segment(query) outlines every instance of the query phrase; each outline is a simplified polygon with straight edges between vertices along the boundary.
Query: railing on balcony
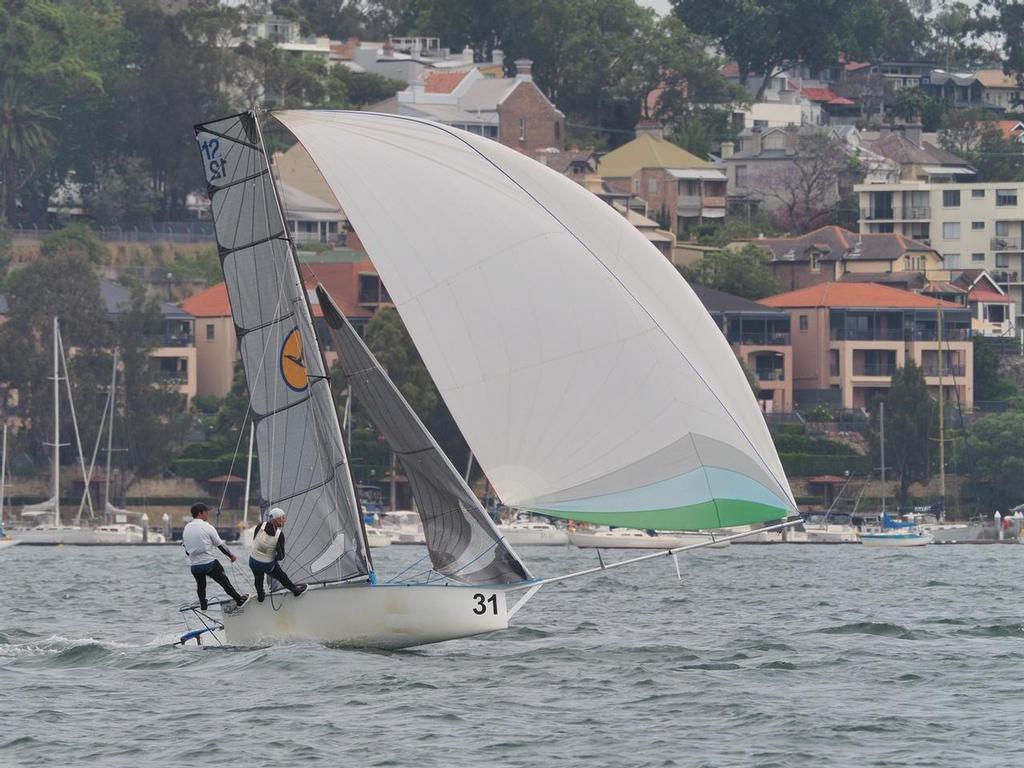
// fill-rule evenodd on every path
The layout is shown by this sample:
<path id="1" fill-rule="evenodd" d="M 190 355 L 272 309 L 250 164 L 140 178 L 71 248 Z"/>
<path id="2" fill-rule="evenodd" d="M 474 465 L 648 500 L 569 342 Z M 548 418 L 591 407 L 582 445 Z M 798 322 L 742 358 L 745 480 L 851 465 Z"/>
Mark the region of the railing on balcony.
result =
<path id="1" fill-rule="evenodd" d="M 758 368 L 756 371 L 756 378 L 760 381 L 785 381 L 784 369 L 768 368 Z"/>
<path id="2" fill-rule="evenodd" d="M 940 366 L 935 364 L 921 366 L 925 376 L 936 377 L 940 375 L 947 377 L 959 376 L 961 377 L 965 375 L 965 366 L 962 364 L 948 364 L 943 367 L 940 374 Z"/>
<path id="3" fill-rule="evenodd" d="M 867 363 L 859 364 L 855 362 L 853 368 L 853 376 L 891 376 L 895 373 L 896 367 L 895 362 L 885 363 Z"/>
<path id="4" fill-rule="evenodd" d="M 992 276 L 996 283 L 1004 285 L 1018 282 L 1018 272 L 1014 271 L 996 271 L 991 273 Z"/>
<path id="5" fill-rule="evenodd" d="M 702 206 L 706 208 L 726 208 L 726 196 L 704 196 L 702 199 Z"/>
<path id="6" fill-rule="evenodd" d="M 959 328 L 945 328 L 942 335 L 943 342 L 970 341 L 973 337 L 973 331 L 969 329 Z M 916 330 L 912 335 L 914 341 L 938 341 L 938 335 L 937 330 L 929 330 Z"/>
<path id="7" fill-rule="evenodd" d="M 162 382 L 181 386 L 186 384 L 188 380 L 187 372 L 175 371 L 162 371 L 159 377 Z"/>
<path id="8" fill-rule="evenodd" d="M 904 331 L 900 329 L 834 329 L 831 330 L 831 340 L 836 341 L 904 341 Z"/>
<path id="9" fill-rule="evenodd" d="M 791 342 L 791 335 L 787 332 L 745 332 L 741 333 L 730 333 L 727 340 L 732 344 L 737 344 L 747 346 L 788 346 Z"/>
<path id="10" fill-rule="evenodd" d="M 905 207 L 903 210 L 903 218 L 906 219 L 914 220 L 931 219 L 931 211 L 930 207 Z"/>
<path id="11" fill-rule="evenodd" d="M 677 199 L 677 208 L 683 210 L 699 210 L 702 206 L 702 198 L 698 195 L 680 195 Z"/>
<path id="12" fill-rule="evenodd" d="M 1021 250 L 1021 239 L 1016 237 L 994 237 L 990 239 L 990 250 L 1002 252 L 1011 251 L 1017 251 Z"/>
<path id="13" fill-rule="evenodd" d="M 866 220 L 893 220 L 893 208 L 868 208 L 866 209 L 862 209 L 862 218 Z"/>
<path id="14" fill-rule="evenodd" d="M 195 334 L 164 334 L 160 339 L 163 347 L 189 347 L 194 346 Z"/>

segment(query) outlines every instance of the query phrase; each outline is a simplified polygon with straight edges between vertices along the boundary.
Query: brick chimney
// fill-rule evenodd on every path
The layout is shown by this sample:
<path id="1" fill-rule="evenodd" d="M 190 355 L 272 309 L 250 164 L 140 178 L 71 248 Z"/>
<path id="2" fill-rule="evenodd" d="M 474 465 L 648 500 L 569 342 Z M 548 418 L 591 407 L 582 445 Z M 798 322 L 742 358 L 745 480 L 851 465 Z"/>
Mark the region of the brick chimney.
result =
<path id="1" fill-rule="evenodd" d="M 664 125 L 657 120 L 643 119 L 636 124 L 635 129 L 636 136 L 649 135 L 657 139 L 664 139 Z"/>
<path id="2" fill-rule="evenodd" d="M 499 48 L 492 49 L 491 57 L 491 61 L 493 65 L 498 66 L 504 68 L 504 54 L 503 50 Z"/>
<path id="3" fill-rule="evenodd" d="M 735 149 L 735 144 L 731 141 L 723 141 L 721 144 L 720 155 L 723 160 L 730 158 L 733 156 Z"/>
<path id="4" fill-rule="evenodd" d="M 909 123 L 904 126 L 904 137 L 918 147 L 922 147 L 922 135 L 923 127 L 920 122 L 915 122 L 913 123 Z"/>
<path id="5" fill-rule="evenodd" d="M 528 59 L 515 59 L 516 73 L 516 80 L 523 81 L 532 81 L 532 60 Z"/>

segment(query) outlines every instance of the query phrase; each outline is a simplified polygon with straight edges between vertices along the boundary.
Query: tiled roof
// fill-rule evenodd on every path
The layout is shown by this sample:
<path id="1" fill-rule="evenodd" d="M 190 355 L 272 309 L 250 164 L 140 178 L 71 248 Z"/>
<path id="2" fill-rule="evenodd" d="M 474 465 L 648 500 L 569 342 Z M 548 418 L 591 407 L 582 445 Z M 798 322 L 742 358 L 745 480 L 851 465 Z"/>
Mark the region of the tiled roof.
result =
<path id="1" fill-rule="evenodd" d="M 827 103 L 832 101 L 838 97 L 830 88 L 821 88 L 803 87 L 801 92 L 805 97 L 814 102 L 822 102 Z"/>
<path id="2" fill-rule="evenodd" d="M 1024 125 L 1023 121 L 1010 119 L 1011 120 L 998 120 L 996 122 L 1002 134 L 1003 138 L 1009 139 L 1014 138 L 1019 138 L 1024 129 Z"/>
<path id="3" fill-rule="evenodd" d="M 231 315 L 229 300 L 225 284 L 221 282 L 194 295 L 184 300 L 180 305 L 182 309 L 197 317 L 227 317 Z"/>
<path id="4" fill-rule="evenodd" d="M 901 164 L 925 164 L 948 165 L 970 167 L 969 162 L 925 141 L 920 147 L 900 132 L 883 133 L 878 139 L 862 141 L 862 146 L 866 149 L 885 158 Z"/>
<path id="5" fill-rule="evenodd" d="M 813 308 L 822 307 L 934 309 L 940 307 L 951 310 L 964 308 L 957 304 L 928 297 L 873 283 L 826 282 L 793 291 L 762 299 L 760 303 L 776 308 Z"/>
<path id="6" fill-rule="evenodd" d="M 729 62 L 719 68 L 719 73 L 724 77 L 735 77 L 739 76 L 739 65 L 735 62 Z"/>
<path id="7" fill-rule="evenodd" d="M 809 261 L 808 251 L 812 248 L 822 253 L 822 258 L 828 260 L 894 260 L 908 252 L 935 252 L 930 246 L 899 234 L 891 233 L 869 233 L 857 234 L 838 226 L 829 225 L 794 238 L 761 238 L 750 242 L 767 250 L 777 259 L 789 261 Z"/>
<path id="8" fill-rule="evenodd" d="M 698 284 L 693 283 L 689 285 L 709 313 L 723 312 L 774 313 L 780 311 L 757 302 Z"/>
<path id="9" fill-rule="evenodd" d="M 1004 73 L 1002 69 L 983 69 L 976 72 L 975 77 L 983 86 L 993 88 L 1019 88 L 1016 75 Z"/>
<path id="10" fill-rule="evenodd" d="M 424 89 L 426 93 L 451 93 L 462 81 L 469 72 L 464 71 L 462 72 L 431 72 L 426 79 Z"/>
<path id="11" fill-rule="evenodd" d="M 657 138 L 650 134 L 641 134 L 631 141 L 602 157 L 598 169 L 599 174 L 604 177 L 620 177 L 631 176 L 639 170 L 645 168 L 656 168 L 685 170 L 690 169 L 713 169 L 713 165 L 664 139 Z"/>

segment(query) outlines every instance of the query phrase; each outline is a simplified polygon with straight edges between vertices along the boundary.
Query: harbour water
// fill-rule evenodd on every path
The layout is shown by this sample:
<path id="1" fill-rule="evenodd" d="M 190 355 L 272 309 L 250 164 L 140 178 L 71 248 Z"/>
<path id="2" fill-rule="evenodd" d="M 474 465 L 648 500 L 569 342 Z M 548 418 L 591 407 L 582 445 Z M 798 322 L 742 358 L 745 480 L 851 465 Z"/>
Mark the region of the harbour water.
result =
<path id="1" fill-rule="evenodd" d="M 543 589 L 503 633 L 406 651 L 378 652 L 295 645 L 258 649 L 170 647 L 180 629 L 174 607 L 191 598 L 193 583 L 179 548 L 14 548 L 0 554 L 5 593 L 0 606 L 0 766 L 310 765 L 443 767 L 466 766 L 1007 766 L 1024 764 L 1024 680 L 1024 611 L 1017 586 L 1024 549 L 1008 546 L 927 547 L 916 550 L 781 545 L 694 552 L 681 557 L 681 583 L 669 558 Z M 523 556 L 538 575 L 553 575 L 597 563 L 592 551 L 524 547 Z M 392 575 L 424 553 L 414 546 L 375 550 L 378 571 Z"/>

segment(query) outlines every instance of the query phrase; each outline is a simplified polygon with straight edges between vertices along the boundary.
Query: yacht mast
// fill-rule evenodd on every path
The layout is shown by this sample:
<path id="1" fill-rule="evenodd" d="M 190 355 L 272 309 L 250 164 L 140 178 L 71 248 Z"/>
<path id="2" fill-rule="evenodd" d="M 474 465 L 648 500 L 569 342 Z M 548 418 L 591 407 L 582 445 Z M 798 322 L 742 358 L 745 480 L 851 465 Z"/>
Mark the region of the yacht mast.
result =
<path id="1" fill-rule="evenodd" d="M 939 471 L 940 477 L 939 522 L 945 522 L 945 493 L 944 426 L 944 395 L 943 376 L 945 361 L 943 347 L 943 311 L 940 299 L 938 307 L 938 335 L 939 385 L 938 410 L 939 432 Z"/>
<path id="2" fill-rule="evenodd" d="M 0 530 L 2 528 L 4 509 L 6 478 L 7 440 L 8 428 L 6 420 L 3 425 L 2 436 L 2 448 L 0 448 Z"/>
<path id="3" fill-rule="evenodd" d="M 885 460 L 885 436 L 884 413 L 884 401 L 879 402 L 880 436 L 881 479 L 882 487 L 882 510 L 883 516 L 886 512 L 886 488 L 885 483 L 886 479 L 885 474 L 886 467 Z"/>
<path id="4" fill-rule="evenodd" d="M 245 490 L 243 500 L 243 528 L 248 529 L 248 517 L 253 455 L 254 445 L 255 424 L 253 423 L 250 428 L 247 467 L 245 485 Z"/>
<path id="5" fill-rule="evenodd" d="M 107 441 L 107 450 L 105 472 L 104 497 L 104 515 L 110 507 L 110 485 L 112 454 L 112 441 L 116 396 L 116 381 L 118 358 L 118 351 L 115 347 L 113 351 L 113 356 L 112 375 L 110 389 L 110 408 Z"/>
<path id="6" fill-rule="evenodd" d="M 60 528 L 59 477 L 60 422 L 59 413 L 59 319 L 55 316 L 53 320 L 53 374 L 54 422 L 53 469 L 52 476 L 54 507 L 54 525 Z"/>

